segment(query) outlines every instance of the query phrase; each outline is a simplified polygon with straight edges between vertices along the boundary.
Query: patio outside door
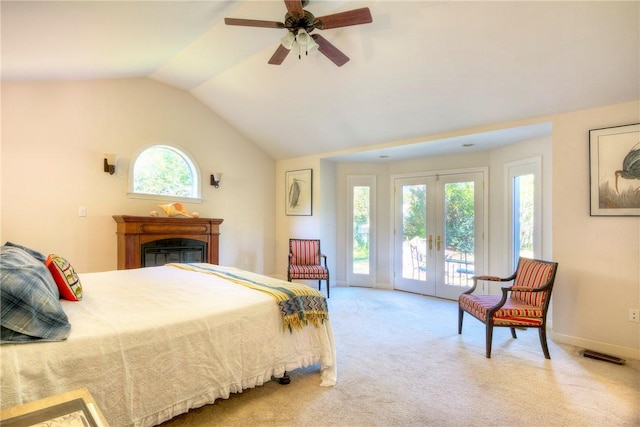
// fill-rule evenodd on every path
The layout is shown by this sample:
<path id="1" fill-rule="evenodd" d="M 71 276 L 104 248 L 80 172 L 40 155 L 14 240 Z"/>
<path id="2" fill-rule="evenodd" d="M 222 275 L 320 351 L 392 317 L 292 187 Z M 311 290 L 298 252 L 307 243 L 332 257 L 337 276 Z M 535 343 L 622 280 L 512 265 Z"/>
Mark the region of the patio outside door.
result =
<path id="1" fill-rule="evenodd" d="M 478 272 L 483 264 L 483 244 L 484 205 L 483 172 L 470 172 L 420 176 L 395 179 L 394 282 L 395 289 L 450 299 L 455 299 L 472 285 L 471 277 Z"/>

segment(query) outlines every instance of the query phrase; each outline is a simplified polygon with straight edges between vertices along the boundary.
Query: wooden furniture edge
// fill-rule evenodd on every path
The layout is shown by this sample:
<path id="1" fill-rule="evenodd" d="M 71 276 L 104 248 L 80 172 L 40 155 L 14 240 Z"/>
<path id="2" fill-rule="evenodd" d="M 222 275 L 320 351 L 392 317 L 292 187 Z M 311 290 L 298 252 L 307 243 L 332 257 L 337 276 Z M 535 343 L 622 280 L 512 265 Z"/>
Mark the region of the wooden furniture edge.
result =
<path id="1" fill-rule="evenodd" d="M 90 393 L 87 388 L 82 388 L 73 390 L 45 398 L 0 410 L 0 423 L 5 420 L 40 410 L 49 407 L 74 400 L 80 398 L 86 403 L 91 405 L 94 411 L 91 415 L 97 415 L 104 427 L 110 427 L 102 412 Z"/>
<path id="2" fill-rule="evenodd" d="M 167 238 L 182 237 L 207 242 L 207 257 L 206 262 L 213 264 L 219 264 L 219 226 L 225 220 L 217 218 L 159 217 L 124 215 L 114 215 L 113 218 L 117 226 L 117 269 L 141 268 L 141 245 L 148 242 Z"/>

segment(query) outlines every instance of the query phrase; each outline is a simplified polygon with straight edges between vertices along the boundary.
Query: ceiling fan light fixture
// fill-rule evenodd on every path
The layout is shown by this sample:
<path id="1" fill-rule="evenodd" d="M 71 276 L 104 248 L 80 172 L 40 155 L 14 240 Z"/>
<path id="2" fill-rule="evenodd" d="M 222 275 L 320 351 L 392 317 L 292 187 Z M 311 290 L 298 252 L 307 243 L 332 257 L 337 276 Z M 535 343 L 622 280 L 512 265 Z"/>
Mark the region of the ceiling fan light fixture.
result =
<path id="1" fill-rule="evenodd" d="M 281 42 L 282 46 L 289 50 L 291 50 L 293 45 L 295 42 L 295 36 L 293 32 L 291 31 L 287 31 L 287 34 L 283 37 L 281 38 Z"/>
<path id="2" fill-rule="evenodd" d="M 299 59 L 301 56 L 301 52 L 303 49 L 308 56 L 308 52 L 312 52 L 318 49 L 318 45 L 314 39 L 303 29 L 299 29 L 297 34 L 295 37 L 295 41 L 294 46 L 298 45 L 297 46 Z"/>
<path id="3" fill-rule="evenodd" d="M 301 46 L 306 46 L 313 40 L 309 34 L 303 29 L 299 29 L 295 38 L 296 38 L 296 42 Z"/>

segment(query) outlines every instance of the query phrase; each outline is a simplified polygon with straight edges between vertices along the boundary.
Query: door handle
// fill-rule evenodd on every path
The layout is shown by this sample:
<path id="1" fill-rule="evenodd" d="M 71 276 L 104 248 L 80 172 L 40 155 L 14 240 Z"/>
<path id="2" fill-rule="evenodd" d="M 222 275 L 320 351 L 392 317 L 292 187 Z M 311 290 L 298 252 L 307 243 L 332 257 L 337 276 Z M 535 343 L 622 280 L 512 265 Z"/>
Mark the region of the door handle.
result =
<path id="1" fill-rule="evenodd" d="M 441 250 L 441 236 L 437 235 L 439 236 L 436 236 L 436 250 L 439 251 Z"/>
<path id="2" fill-rule="evenodd" d="M 430 235 L 428 237 L 428 249 L 431 251 L 433 247 L 433 237 L 434 236 Z"/>

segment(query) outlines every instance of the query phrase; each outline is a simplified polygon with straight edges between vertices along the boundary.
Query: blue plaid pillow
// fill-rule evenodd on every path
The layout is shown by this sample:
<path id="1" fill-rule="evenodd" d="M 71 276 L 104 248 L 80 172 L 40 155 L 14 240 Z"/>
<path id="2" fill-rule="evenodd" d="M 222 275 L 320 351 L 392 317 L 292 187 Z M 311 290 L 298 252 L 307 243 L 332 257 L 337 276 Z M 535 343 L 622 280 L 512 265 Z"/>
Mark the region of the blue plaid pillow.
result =
<path id="1" fill-rule="evenodd" d="M 10 245 L 5 245 L 1 247 L 0 258 L 0 343 L 14 342 L 13 343 L 40 341 L 58 341 L 66 339 L 69 335 L 71 327 L 59 301 L 60 295 L 57 287 L 49 271 L 43 262 L 35 258 L 22 248 Z"/>
<path id="2" fill-rule="evenodd" d="M 16 244 L 12 242 L 7 241 L 4 245 L 5 246 L 15 247 L 23 250 L 36 259 L 44 263 L 46 260 L 46 256 L 38 251 L 34 250 L 22 245 Z"/>

